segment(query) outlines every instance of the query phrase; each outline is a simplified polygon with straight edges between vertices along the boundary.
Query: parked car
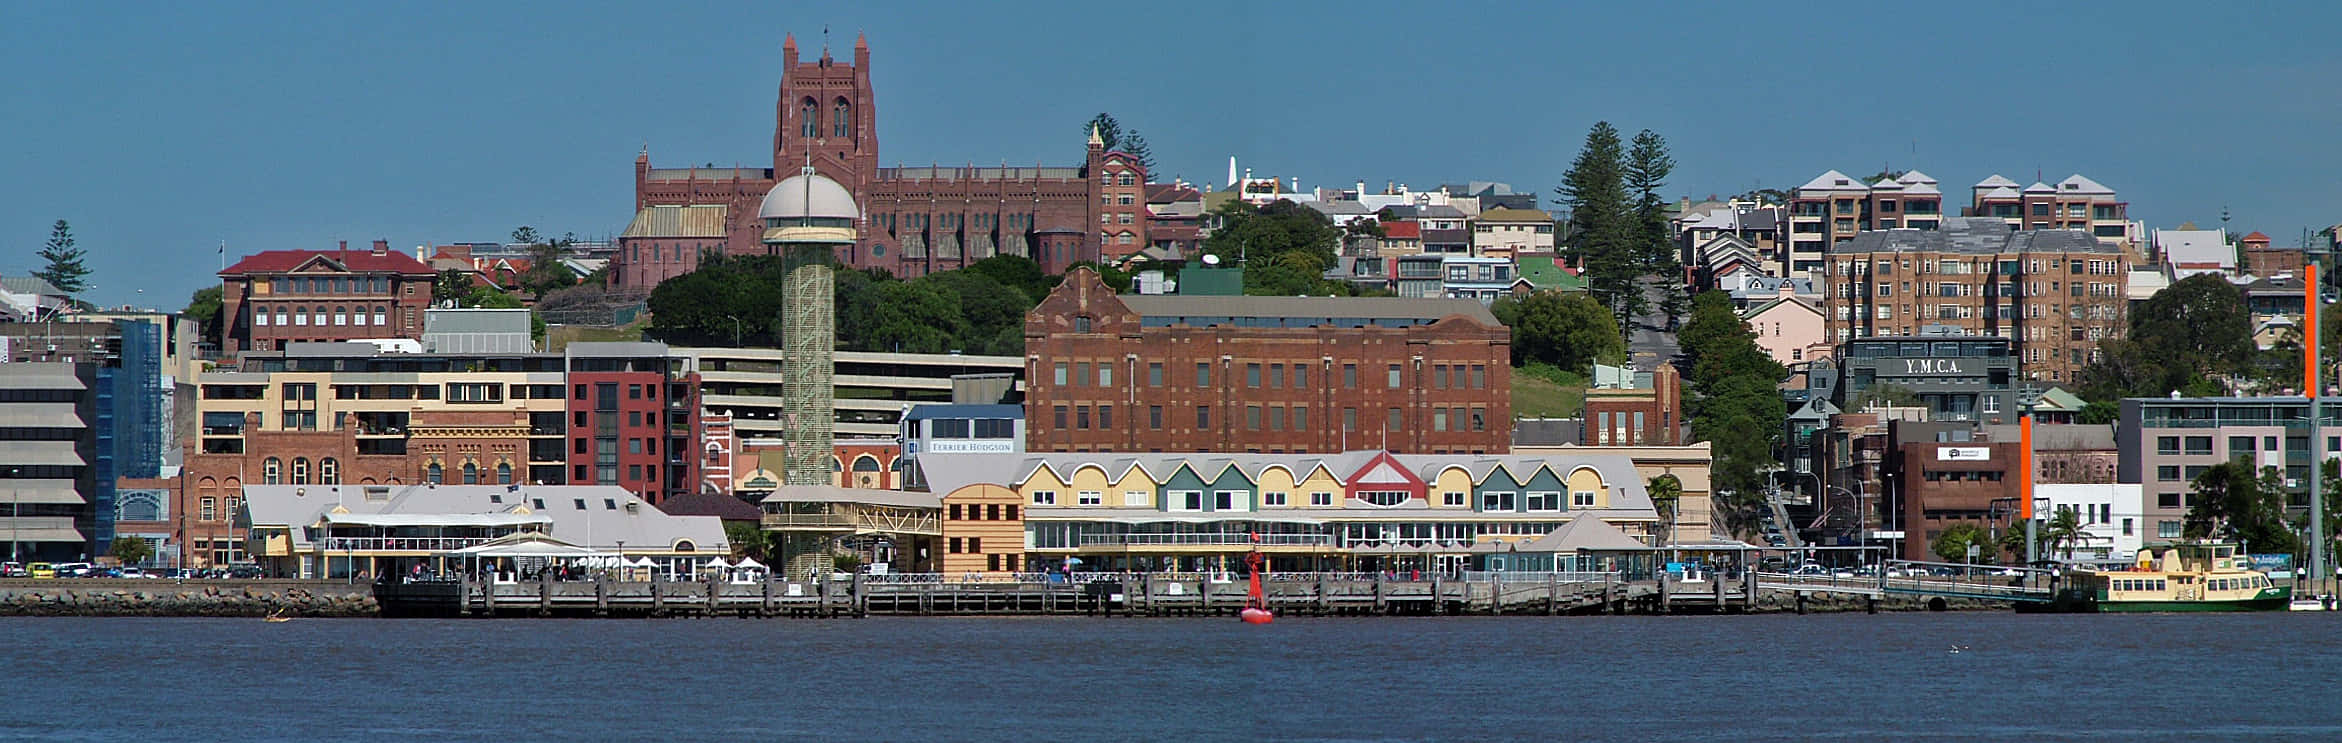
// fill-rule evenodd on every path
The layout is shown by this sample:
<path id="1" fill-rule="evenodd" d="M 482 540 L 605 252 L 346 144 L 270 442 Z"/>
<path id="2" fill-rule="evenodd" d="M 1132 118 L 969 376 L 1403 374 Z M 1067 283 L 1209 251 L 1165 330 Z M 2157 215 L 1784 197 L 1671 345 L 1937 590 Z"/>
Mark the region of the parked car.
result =
<path id="1" fill-rule="evenodd" d="M 29 576 L 36 579 L 52 579 L 59 576 L 54 567 L 51 563 L 41 562 L 30 563 L 28 570 Z"/>
<path id="2" fill-rule="evenodd" d="M 126 566 L 114 570 L 114 577 L 132 579 L 141 579 L 149 577 L 142 568 L 135 566 Z"/>
<path id="3" fill-rule="evenodd" d="M 58 563 L 53 566 L 56 576 L 62 578 L 77 578 L 90 576 L 94 570 L 94 565 L 84 562 L 75 562 L 71 563 Z"/>
<path id="4" fill-rule="evenodd" d="M 26 568 L 22 564 L 15 562 L 0 563 L 0 577 L 24 577 L 28 572 Z"/>

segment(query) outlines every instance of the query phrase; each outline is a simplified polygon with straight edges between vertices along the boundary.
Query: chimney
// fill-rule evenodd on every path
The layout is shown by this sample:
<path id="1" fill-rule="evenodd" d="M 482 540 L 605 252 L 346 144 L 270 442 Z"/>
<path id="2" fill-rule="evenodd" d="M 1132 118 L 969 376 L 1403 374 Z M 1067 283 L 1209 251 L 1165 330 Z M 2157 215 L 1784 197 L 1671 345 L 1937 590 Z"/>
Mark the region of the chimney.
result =
<path id="1" fill-rule="evenodd" d="M 337 252 L 347 252 L 347 240 L 343 240 L 338 242 Z"/>
<path id="2" fill-rule="evenodd" d="M 388 244 L 387 240 L 381 239 L 373 240 L 372 247 L 372 254 L 379 256 L 388 254 Z"/>

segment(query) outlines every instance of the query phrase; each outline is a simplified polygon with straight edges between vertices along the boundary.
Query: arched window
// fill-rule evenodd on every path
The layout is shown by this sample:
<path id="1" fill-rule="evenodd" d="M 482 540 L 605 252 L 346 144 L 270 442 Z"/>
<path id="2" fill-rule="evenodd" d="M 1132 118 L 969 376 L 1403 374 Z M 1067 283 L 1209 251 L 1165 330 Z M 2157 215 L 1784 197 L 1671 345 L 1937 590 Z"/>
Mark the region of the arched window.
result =
<path id="1" fill-rule="evenodd" d="M 338 461 L 334 458 L 328 457 L 320 460 L 319 466 L 320 478 L 319 483 L 326 485 L 341 485 Z"/>
<path id="2" fill-rule="evenodd" d="M 851 105 L 843 97 L 836 99 L 833 107 L 832 120 L 832 136 L 838 138 L 846 138 L 851 136 Z"/>
<path id="3" fill-rule="evenodd" d="M 292 467 L 292 484 L 303 485 L 309 484 L 310 468 L 310 461 L 304 457 L 298 457 L 293 460 Z"/>
<path id="4" fill-rule="evenodd" d="M 512 484 L 513 470 L 512 465 L 508 462 L 499 462 L 496 469 L 497 479 L 497 484 L 502 484 L 507 485 Z"/>
<path id="5" fill-rule="evenodd" d="M 434 461 L 427 466 L 426 473 L 426 482 L 434 485 L 443 483 L 444 468 L 440 462 Z"/>
<path id="6" fill-rule="evenodd" d="M 479 484 L 479 472 L 478 465 L 474 462 L 467 461 L 463 464 L 462 471 L 463 483 L 468 485 Z"/>
<path id="7" fill-rule="evenodd" d="M 277 457 L 269 457 L 264 460 L 263 467 L 263 483 L 271 485 L 280 484 L 282 463 Z"/>
<path id="8" fill-rule="evenodd" d="M 801 136 L 808 139 L 818 136 L 818 110 L 816 101 L 809 97 L 803 100 L 801 106 L 801 124 L 800 128 Z"/>
<path id="9" fill-rule="evenodd" d="M 854 462 L 853 469 L 857 472 L 877 472 L 881 470 L 879 463 L 875 458 L 866 454 L 858 457 Z"/>
<path id="10" fill-rule="evenodd" d="M 696 552 L 696 545 L 690 540 L 678 540 L 674 545 L 674 551 L 679 552 Z"/>

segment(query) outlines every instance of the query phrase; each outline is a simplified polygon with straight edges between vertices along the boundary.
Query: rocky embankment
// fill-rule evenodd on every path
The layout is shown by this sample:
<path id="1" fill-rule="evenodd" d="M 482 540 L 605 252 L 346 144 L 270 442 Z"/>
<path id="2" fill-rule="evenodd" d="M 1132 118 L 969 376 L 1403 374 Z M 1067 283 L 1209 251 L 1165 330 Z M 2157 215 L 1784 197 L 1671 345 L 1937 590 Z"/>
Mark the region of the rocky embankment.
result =
<path id="1" fill-rule="evenodd" d="M 1966 611 L 2010 611 L 2011 603 L 1959 598 L 1940 598 L 1900 595 L 1891 595 L 1877 600 L 1877 611 L 1884 612 Z M 1866 600 L 1858 596 L 1816 592 L 1808 596 L 1805 609 L 1809 613 L 1859 612 L 1868 611 Z M 1751 613 L 1794 613 L 1798 610 L 1796 598 L 1791 593 L 1778 591 L 1764 591 L 1760 595 Z"/>
<path id="2" fill-rule="evenodd" d="M 326 617 L 378 616 L 379 609 L 369 586 L 305 581 L 193 581 L 76 579 L 72 580 L 11 580 L 0 582 L 0 616 L 261 616 L 279 612 L 289 616 Z"/>

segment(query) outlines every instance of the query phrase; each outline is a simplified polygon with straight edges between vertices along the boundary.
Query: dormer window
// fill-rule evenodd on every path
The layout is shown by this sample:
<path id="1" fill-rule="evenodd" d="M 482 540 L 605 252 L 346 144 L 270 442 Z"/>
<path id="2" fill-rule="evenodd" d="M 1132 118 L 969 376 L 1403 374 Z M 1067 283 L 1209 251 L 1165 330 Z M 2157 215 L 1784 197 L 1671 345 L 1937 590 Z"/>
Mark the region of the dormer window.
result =
<path id="1" fill-rule="evenodd" d="M 1093 322 L 1093 318 L 1086 315 L 1083 315 L 1074 317 L 1074 332 L 1081 333 L 1088 333 L 1092 332 Z"/>

